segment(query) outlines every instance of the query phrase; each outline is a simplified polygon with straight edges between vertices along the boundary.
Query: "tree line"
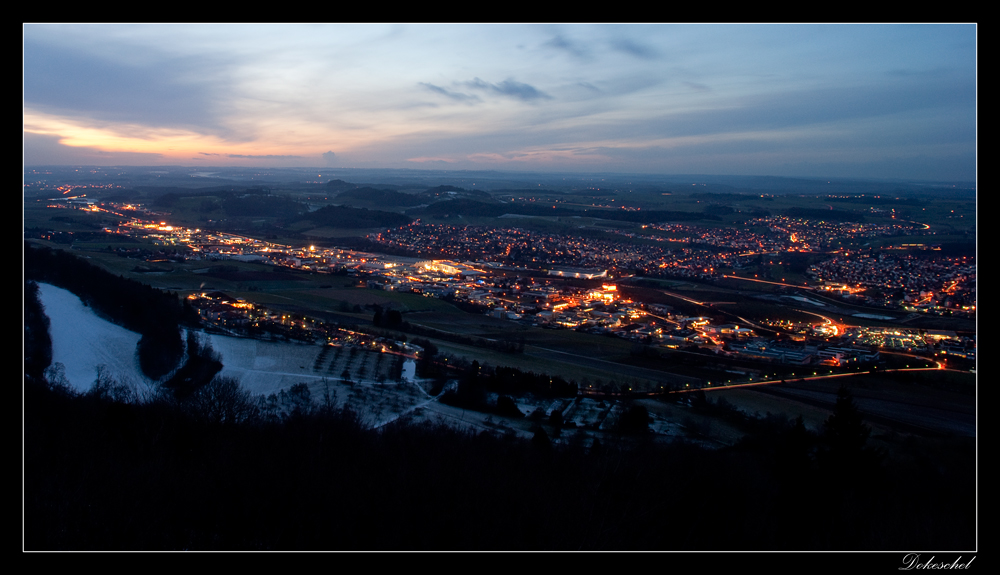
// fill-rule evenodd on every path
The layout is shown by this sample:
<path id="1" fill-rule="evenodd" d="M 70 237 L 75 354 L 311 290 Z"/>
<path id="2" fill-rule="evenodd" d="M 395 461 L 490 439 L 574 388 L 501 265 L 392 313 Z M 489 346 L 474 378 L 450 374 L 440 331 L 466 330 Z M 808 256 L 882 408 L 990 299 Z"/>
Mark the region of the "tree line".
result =
<path id="1" fill-rule="evenodd" d="M 356 414 L 298 388 L 275 397 L 271 416 L 233 381 L 220 378 L 182 402 L 165 393 L 151 401 L 135 402 L 126 394 L 103 392 L 78 395 L 26 382 L 24 406 L 24 547 L 33 550 L 804 550 L 970 549 L 976 545 L 975 442 L 952 440 L 902 442 L 896 454 L 867 456 L 867 428 L 857 425 L 848 407 L 839 405 L 823 433 L 810 432 L 799 423 L 775 419 L 735 446 L 712 450 L 684 440 L 662 445 L 646 435 L 602 436 L 599 442 L 577 430 L 562 432 L 562 442 L 520 439 L 511 433 L 477 432 L 441 426 L 408 424 L 405 419 L 377 430 L 368 429 Z"/>
<path id="2" fill-rule="evenodd" d="M 64 251 L 35 247 L 26 242 L 24 256 L 25 279 L 52 284 L 71 291 L 97 312 L 128 329 L 141 334 L 137 349 L 140 365 L 144 373 L 152 379 L 159 379 L 171 371 L 179 362 L 184 352 L 184 345 L 180 332 L 180 325 L 195 327 L 200 323 L 197 311 L 185 300 L 180 299 L 176 293 L 158 289 L 107 271 Z"/>

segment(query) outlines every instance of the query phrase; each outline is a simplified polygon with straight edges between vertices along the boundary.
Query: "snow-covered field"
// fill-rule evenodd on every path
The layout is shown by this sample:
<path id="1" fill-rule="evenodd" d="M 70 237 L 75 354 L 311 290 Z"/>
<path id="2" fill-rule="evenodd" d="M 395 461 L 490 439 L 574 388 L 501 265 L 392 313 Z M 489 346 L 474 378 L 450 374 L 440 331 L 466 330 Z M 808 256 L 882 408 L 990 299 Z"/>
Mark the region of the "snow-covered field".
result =
<path id="1" fill-rule="evenodd" d="M 116 380 L 149 386 L 155 384 L 141 372 L 136 354 L 136 348 L 140 335 L 100 318 L 75 295 L 69 291 L 47 284 L 39 284 L 41 299 L 50 320 L 50 331 L 53 347 L 53 363 L 63 363 L 66 378 L 73 388 L 81 392 L 89 390 L 96 378 L 98 366 L 104 366 L 110 376 Z M 215 335 L 203 335 L 222 356 L 224 367 L 221 375 L 236 377 L 246 389 L 255 394 L 271 394 L 299 383 L 309 384 L 323 379 L 322 375 L 311 373 L 310 367 L 318 354 L 319 346 L 275 343 Z"/>
<path id="2" fill-rule="evenodd" d="M 313 373 L 312 366 L 321 348 L 315 345 L 268 342 L 213 334 L 208 337 L 213 349 L 221 354 L 224 367 L 221 376 L 234 377 L 239 380 L 243 388 L 253 394 L 269 395 L 299 383 L 310 385 L 323 381 L 325 375 Z"/>
<path id="3" fill-rule="evenodd" d="M 386 375 L 396 356 L 348 348 L 339 349 L 309 344 L 271 342 L 217 335 L 201 334 L 221 356 L 224 367 L 220 375 L 236 378 L 244 389 L 255 395 L 277 394 L 303 382 L 309 387 L 313 401 L 321 402 L 327 393 L 336 406 L 348 406 L 372 426 L 377 427 L 404 417 L 414 422 L 442 423 L 480 430 L 499 430 L 531 437 L 529 420 L 496 421 L 490 414 L 472 412 L 438 403 L 414 377 L 414 360 L 407 360 L 403 367 L 402 381 L 388 381 Z M 62 363 L 68 383 L 78 392 L 87 392 L 93 384 L 100 366 L 113 380 L 134 385 L 141 396 L 152 392 L 156 385 L 140 371 L 135 348 L 141 336 L 101 318 L 69 291 L 47 284 L 39 284 L 42 303 L 50 320 L 50 331 L 53 347 L 53 364 Z M 606 428 L 622 408 L 620 404 L 600 402 L 587 398 L 550 400 L 522 397 L 517 399 L 518 408 L 527 415 L 540 410 L 547 416 L 554 409 L 563 410 L 567 426 L 593 430 Z M 675 423 L 654 414 L 651 427 L 659 434 L 670 436 L 683 434 Z M 343 371 L 349 371 L 353 385 L 341 380 Z"/>
<path id="4" fill-rule="evenodd" d="M 335 373 L 316 369 L 323 347 L 316 345 L 270 342 L 216 335 L 201 334 L 221 356 L 224 367 L 220 375 L 237 378 L 244 389 L 255 395 L 278 393 L 300 383 L 306 383 L 315 401 L 320 401 L 328 390 L 338 405 L 347 404 L 375 426 L 393 420 L 430 399 L 413 381 L 414 361 L 407 361 L 403 370 L 404 383 L 377 384 L 359 377 L 352 387 L 340 381 L 341 370 L 346 365 L 353 367 L 355 376 L 359 365 L 368 365 L 370 373 L 384 373 L 387 363 L 383 361 L 381 372 L 371 366 L 377 353 L 338 354 Z M 141 336 L 99 317 L 72 292 L 47 284 L 39 284 L 41 301 L 50 320 L 50 334 L 53 346 L 53 364 L 62 363 L 67 382 L 78 392 L 87 392 L 96 380 L 99 366 L 117 382 L 132 384 L 141 392 L 151 392 L 157 384 L 142 373 L 136 355 L 136 346 Z"/>
<path id="5" fill-rule="evenodd" d="M 117 381 L 134 383 L 138 386 L 151 386 L 153 382 L 144 376 L 139 367 L 135 348 L 141 336 L 100 318 L 75 295 L 69 291 L 47 284 L 39 284 L 41 301 L 50 320 L 50 335 L 52 340 L 53 364 L 60 363 L 64 366 L 66 380 L 76 390 L 82 392 L 88 391 L 96 379 L 98 366 L 105 366 L 108 374 Z"/>

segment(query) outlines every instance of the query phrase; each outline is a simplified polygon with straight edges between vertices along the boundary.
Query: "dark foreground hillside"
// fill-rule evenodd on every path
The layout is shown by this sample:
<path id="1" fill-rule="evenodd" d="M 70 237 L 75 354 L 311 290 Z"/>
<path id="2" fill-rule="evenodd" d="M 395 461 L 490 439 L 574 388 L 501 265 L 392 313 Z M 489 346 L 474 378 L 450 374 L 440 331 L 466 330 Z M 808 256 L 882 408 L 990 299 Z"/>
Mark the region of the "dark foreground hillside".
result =
<path id="1" fill-rule="evenodd" d="M 24 547 L 29 550 L 594 550 L 975 549 L 974 451 L 971 443 L 957 440 L 903 444 L 893 456 L 822 443 L 796 425 L 777 426 L 730 450 L 711 451 L 685 444 L 657 445 L 632 435 L 604 443 L 554 447 L 540 436 L 533 441 L 401 424 L 378 431 L 365 430 L 349 412 L 306 409 L 282 420 L 253 418 L 227 425 L 167 396 L 147 404 L 128 403 L 108 392 L 77 396 L 29 382 L 24 391 Z"/>

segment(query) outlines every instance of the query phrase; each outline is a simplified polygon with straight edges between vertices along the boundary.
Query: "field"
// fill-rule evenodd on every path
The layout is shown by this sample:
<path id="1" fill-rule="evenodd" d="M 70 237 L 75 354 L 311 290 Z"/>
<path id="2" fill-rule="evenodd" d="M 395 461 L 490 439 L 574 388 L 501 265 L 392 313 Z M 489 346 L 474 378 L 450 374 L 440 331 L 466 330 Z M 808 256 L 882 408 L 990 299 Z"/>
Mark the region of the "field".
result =
<path id="1" fill-rule="evenodd" d="M 877 376 L 860 375 L 854 377 L 791 383 L 760 388 L 724 389 L 712 391 L 709 395 L 715 398 L 721 397 L 750 414 L 780 413 L 791 418 L 802 416 L 808 426 L 819 431 L 841 385 L 847 385 L 859 408 L 878 434 L 895 434 L 901 429 L 913 432 L 935 432 L 939 434 L 976 437 L 975 380 L 974 375 L 954 372 L 944 375 L 955 382 L 948 390 L 939 385 L 942 374 L 934 372 L 900 372 L 893 374 Z"/>
<path id="2" fill-rule="evenodd" d="M 537 373 L 557 374 L 586 388 L 612 385 L 642 391 L 687 381 L 684 377 L 713 378 L 720 370 L 708 359 L 683 351 L 649 350 L 631 341 L 565 330 L 549 330 L 465 312 L 447 302 L 410 293 L 371 290 L 350 277 L 276 269 L 269 265 L 228 261 L 147 262 L 118 255 L 115 250 L 160 249 L 149 242 L 121 241 L 100 231 L 116 221 L 111 215 L 48 207 L 43 192 L 25 200 L 24 229 L 57 232 L 48 239 L 29 239 L 37 243 L 73 252 L 114 273 L 183 295 L 195 291 L 219 290 L 285 312 L 293 312 L 370 328 L 375 306 L 401 311 L 415 333 L 384 332 L 401 337 L 428 337 L 420 328 L 438 329 L 442 337 L 429 337 L 446 356 L 493 365 L 505 365 Z M 600 209 L 666 210 L 703 216 L 689 222 L 704 226 L 742 226 L 749 218 L 797 211 L 818 216 L 852 214 L 868 222 L 891 223 L 888 211 L 896 210 L 896 221 L 913 221 L 930 226 L 934 236 L 918 235 L 849 242 L 843 245 L 878 248 L 905 243 L 939 243 L 946 249 L 975 244 L 975 196 L 915 192 L 897 199 L 874 195 L 870 206 L 859 196 L 845 198 L 823 192 L 817 182 L 802 182 L 804 193 L 738 193 L 736 188 L 720 184 L 650 187 L 598 191 L 532 190 L 510 183 L 510 191 L 489 193 L 521 203 L 593 210 L 582 216 L 484 218 L 458 214 L 424 220 L 461 225 L 513 225 L 536 230 L 646 243 L 650 241 L 607 232 L 616 229 L 640 231 L 640 224 L 600 218 Z M 621 290 L 647 303 L 664 303 L 687 315 L 705 315 L 729 323 L 754 323 L 759 334 L 766 334 L 764 320 L 815 321 L 816 313 L 843 316 L 874 311 L 839 299 L 809 295 L 826 306 L 822 308 L 780 299 L 781 286 L 728 279 L 710 284 L 634 278 L 634 285 Z M 281 351 L 289 359 L 281 374 L 246 363 L 276 356 L 264 346 L 249 353 L 247 361 L 231 359 L 227 369 L 242 369 L 242 378 L 258 392 L 286 388 L 300 377 L 318 397 L 320 387 L 345 375 L 385 387 L 392 384 L 389 363 L 364 350 L 353 357 L 333 351 Z M 302 244 L 312 241 L 332 244 L 373 230 L 356 228 L 314 227 L 301 223 L 282 228 L 277 218 L 266 214 L 240 219 L 240 225 L 267 235 L 273 241 Z M 164 213 L 165 222 L 194 227 L 227 216 L 220 204 L 226 196 L 178 196 Z M 771 256 L 739 274 L 795 283 L 806 281 L 802 272 L 818 255 L 797 260 Z M 888 313 L 897 320 L 853 319 L 859 325 L 887 325 L 975 332 L 974 320 Z M 728 390 L 734 404 L 741 402 L 754 412 L 781 404 L 807 405 L 796 398 L 752 391 Z M 309 189 L 274 189 L 273 195 L 309 203 L 312 209 L 336 202 L 336 197 L 315 186 Z M 490 347 L 494 343 L 523 345 L 523 353 L 508 353 Z M 820 421 L 825 408 L 812 405 L 809 420 Z M 908 393 L 924 394 L 934 386 L 918 386 Z M 157 194 L 143 190 L 136 197 L 151 199 Z M 352 393 L 340 388 L 336 393 L 341 400 Z M 235 344 L 219 339 L 220 349 Z M 726 366 L 738 372 L 744 368 L 734 363 Z M 373 395 L 364 401 L 381 404 Z M 228 351 L 235 357 L 240 344 Z"/>
<path id="3" fill-rule="evenodd" d="M 371 427 L 379 427 L 403 417 L 416 424 L 423 421 L 512 433 L 529 438 L 533 427 L 555 409 L 564 411 L 564 426 L 552 431 L 556 438 L 567 428 L 589 435 L 612 423 L 620 410 L 619 402 L 585 398 L 552 400 L 527 396 L 518 398 L 518 407 L 526 417 L 521 420 L 470 412 L 442 404 L 430 392 L 436 384 L 414 377 L 413 361 L 397 355 L 351 346 L 344 347 L 270 342 L 216 335 L 201 334 L 221 357 L 224 367 L 220 375 L 237 379 L 242 388 L 257 396 L 286 393 L 295 385 L 306 384 L 313 402 L 349 408 Z M 64 379 L 78 393 L 87 393 L 100 371 L 117 381 L 127 384 L 145 398 L 154 396 L 156 384 L 141 373 L 135 359 L 135 346 L 140 336 L 97 317 L 70 292 L 42 283 L 42 299 L 52 323 L 53 362 L 61 365 Z M 660 437 L 683 436 L 685 432 L 679 423 L 661 414 L 654 414 L 651 427 Z M 535 366 L 543 369 L 548 364 L 542 362 Z"/>

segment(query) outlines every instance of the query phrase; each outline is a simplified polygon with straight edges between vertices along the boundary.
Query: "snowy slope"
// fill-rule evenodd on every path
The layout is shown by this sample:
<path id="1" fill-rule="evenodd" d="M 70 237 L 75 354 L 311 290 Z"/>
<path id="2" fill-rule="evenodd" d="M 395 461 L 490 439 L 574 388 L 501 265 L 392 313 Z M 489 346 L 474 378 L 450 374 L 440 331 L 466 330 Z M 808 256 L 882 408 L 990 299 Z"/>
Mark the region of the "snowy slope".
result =
<path id="1" fill-rule="evenodd" d="M 109 376 L 120 382 L 130 382 L 139 386 L 147 386 L 153 383 L 141 373 L 136 354 L 136 346 L 141 336 L 100 318 L 75 295 L 71 292 L 48 284 L 40 283 L 40 298 L 50 320 L 50 333 L 53 349 L 53 364 L 58 362 L 64 365 L 66 378 L 73 388 L 81 392 L 89 390 L 96 378 L 98 365 L 106 366 Z"/>
<path id="2" fill-rule="evenodd" d="M 313 372 L 311 368 L 322 347 L 317 345 L 271 342 L 217 335 L 210 335 L 210 341 L 213 349 L 221 354 L 224 367 L 220 375 L 234 377 L 239 380 L 243 388 L 253 394 L 267 395 L 290 387 L 298 383 L 305 383 L 311 386 L 322 381 L 324 376 Z"/>
<path id="3" fill-rule="evenodd" d="M 75 295 L 69 291 L 47 284 L 39 284 L 42 303 L 50 320 L 50 333 L 53 344 L 53 363 L 59 362 L 64 365 L 66 378 L 74 389 L 81 392 L 89 390 L 97 376 L 97 366 L 104 365 L 111 377 L 120 382 L 130 382 L 142 388 L 155 385 L 141 372 L 136 355 L 136 345 L 141 336 L 100 318 Z M 322 376 L 311 373 L 310 369 L 319 351 L 319 346 L 265 342 L 248 339 L 202 334 L 209 339 L 213 348 L 221 354 L 224 367 L 221 375 L 238 378 L 244 388 L 254 394 L 271 394 L 299 383 L 315 384 L 322 380 Z"/>

